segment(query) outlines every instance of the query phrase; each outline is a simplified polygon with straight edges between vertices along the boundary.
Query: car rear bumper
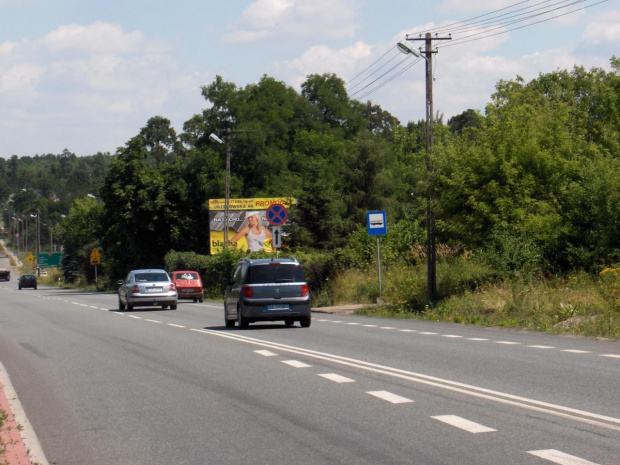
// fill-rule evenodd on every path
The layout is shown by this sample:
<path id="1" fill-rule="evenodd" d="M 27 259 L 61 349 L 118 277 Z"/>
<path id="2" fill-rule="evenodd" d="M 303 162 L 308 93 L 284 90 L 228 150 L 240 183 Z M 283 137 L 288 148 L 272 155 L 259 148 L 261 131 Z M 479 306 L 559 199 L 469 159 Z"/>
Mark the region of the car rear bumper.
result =
<path id="1" fill-rule="evenodd" d="M 176 295 L 170 296 L 158 296 L 127 296 L 127 304 L 135 307 L 142 306 L 151 306 L 170 305 L 176 303 L 178 299 Z"/>
<path id="2" fill-rule="evenodd" d="M 178 299 L 196 299 L 196 298 L 200 299 L 204 298 L 204 291 L 185 291 L 181 288 L 178 293 Z"/>
<path id="3" fill-rule="evenodd" d="M 251 321 L 273 321 L 282 320 L 290 318 L 307 317 L 311 315 L 311 304 L 309 300 L 304 302 L 278 302 L 278 305 L 288 305 L 289 309 L 269 309 L 268 305 L 272 305 L 274 303 L 264 304 L 248 303 L 246 300 L 241 306 L 241 312 L 244 317 Z"/>

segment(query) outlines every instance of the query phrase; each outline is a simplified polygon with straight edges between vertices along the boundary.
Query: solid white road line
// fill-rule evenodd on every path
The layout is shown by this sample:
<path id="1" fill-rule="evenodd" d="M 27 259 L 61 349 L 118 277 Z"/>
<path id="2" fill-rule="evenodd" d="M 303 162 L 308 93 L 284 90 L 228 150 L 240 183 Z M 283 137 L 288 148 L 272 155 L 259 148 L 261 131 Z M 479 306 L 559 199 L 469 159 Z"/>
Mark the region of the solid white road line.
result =
<path id="1" fill-rule="evenodd" d="M 394 404 L 406 403 L 410 403 L 414 402 L 413 400 L 403 397 L 397 395 L 386 391 L 369 391 L 367 393 L 383 400 L 385 400 Z"/>
<path id="2" fill-rule="evenodd" d="M 561 452 L 556 450 L 550 449 L 551 450 L 528 451 L 528 453 L 560 465 L 598 465 L 593 462 Z"/>
<path id="3" fill-rule="evenodd" d="M 435 419 L 468 432 L 476 434 L 478 433 L 493 432 L 497 430 L 485 426 L 454 415 L 441 415 L 439 416 L 432 416 L 431 418 Z"/>
<path id="4" fill-rule="evenodd" d="M 333 373 L 327 373 L 325 374 L 321 374 L 317 375 L 320 376 L 329 380 L 339 383 L 344 383 L 355 382 L 355 380 L 346 377 Z"/>

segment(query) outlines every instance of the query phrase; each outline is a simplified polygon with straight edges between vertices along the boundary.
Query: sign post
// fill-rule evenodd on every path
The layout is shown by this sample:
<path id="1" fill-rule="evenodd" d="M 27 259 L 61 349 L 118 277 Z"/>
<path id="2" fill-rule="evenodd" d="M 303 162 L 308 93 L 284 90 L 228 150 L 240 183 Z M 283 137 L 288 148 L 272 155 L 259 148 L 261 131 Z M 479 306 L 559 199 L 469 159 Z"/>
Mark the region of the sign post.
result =
<path id="1" fill-rule="evenodd" d="M 387 230 L 386 215 L 385 211 L 375 211 L 373 212 L 367 212 L 367 228 L 369 236 L 376 236 L 377 250 L 377 263 L 378 273 L 379 295 L 379 301 L 382 296 L 381 266 L 379 235 L 387 235 Z"/>
<path id="2" fill-rule="evenodd" d="M 98 291 L 97 265 L 101 264 L 100 263 L 100 254 L 97 248 L 95 248 L 91 251 L 90 256 L 90 264 L 95 266 L 95 278 L 96 288 Z"/>
<path id="3" fill-rule="evenodd" d="M 276 259 L 278 256 L 278 249 L 281 248 L 282 232 L 282 226 L 288 218 L 288 211 L 282 204 L 272 204 L 267 210 L 266 214 L 267 220 L 272 227 L 273 225 L 272 231 L 273 237 L 272 242 L 272 246 L 276 251 Z"/>

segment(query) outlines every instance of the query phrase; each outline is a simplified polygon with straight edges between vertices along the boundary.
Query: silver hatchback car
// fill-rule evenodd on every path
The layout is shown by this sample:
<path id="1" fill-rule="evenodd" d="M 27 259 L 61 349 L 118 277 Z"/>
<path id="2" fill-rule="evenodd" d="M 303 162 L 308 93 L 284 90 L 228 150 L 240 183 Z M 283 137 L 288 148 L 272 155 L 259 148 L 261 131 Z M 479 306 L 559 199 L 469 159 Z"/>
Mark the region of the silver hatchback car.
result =
<path id="1" fill-rule="evenodd" d="M 118 304 L 120 310 L 127 310 L 131 311 L 134 307 L 143 306 L 160 306 L 164 309 L 169 308 L 176 311 L 178 300 L 178 293 L 175 285 L 166 271 L 162 269 L 140 269 L 130 271 L 125 279 L 118 281 L 119 286 L 118 293 Z"/>

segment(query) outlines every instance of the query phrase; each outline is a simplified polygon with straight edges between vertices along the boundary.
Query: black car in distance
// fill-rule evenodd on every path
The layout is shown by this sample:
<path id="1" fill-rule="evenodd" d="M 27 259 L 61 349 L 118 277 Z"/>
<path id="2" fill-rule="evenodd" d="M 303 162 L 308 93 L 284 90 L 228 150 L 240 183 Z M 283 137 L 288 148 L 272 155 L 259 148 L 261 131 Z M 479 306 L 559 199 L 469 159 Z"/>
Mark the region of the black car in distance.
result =
<path id="1" fill-rule="evenodd" d="M 226 289 L 224 303 L 225 323 L 227 328 L 233 328 L 236 322 L 240 328 L 245 328 L 250 323 L 261 321 L 284 321 L 287 326 L 292 326 L 295 321 L 299 321 L 301 327 L 308 328 L 311 323 L 311 301 L 310 292 L 300 264 L 295 258 L 254 259 L 246 258 L 239 261 L 232 278 Z"/>
<path id="2" fill-rule="evenodd" d="M 21 275 L 18 280 L 18 289 L 21 290 L 24 288 L 32 288 L 36 290 L 37 288 L 37 280 L 35 275 L 33 274 L 24 274 L 26 275 Z"/>

